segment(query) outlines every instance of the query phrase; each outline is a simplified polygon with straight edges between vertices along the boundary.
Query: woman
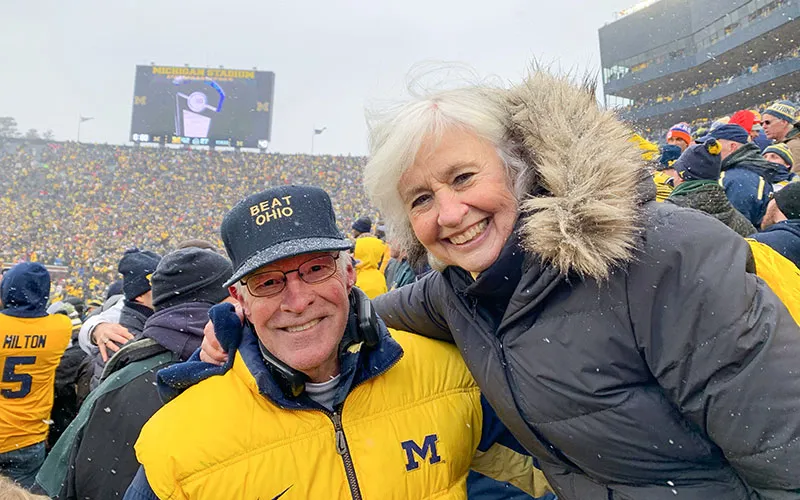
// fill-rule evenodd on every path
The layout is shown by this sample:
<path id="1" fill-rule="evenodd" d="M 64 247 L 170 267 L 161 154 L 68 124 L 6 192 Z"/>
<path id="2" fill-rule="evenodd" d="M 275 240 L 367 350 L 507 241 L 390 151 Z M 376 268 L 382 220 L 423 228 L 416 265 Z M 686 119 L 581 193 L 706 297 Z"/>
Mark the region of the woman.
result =
<path id="1" fill-rule="evenodd" d="M 550 482 L 562 499 L 709 499 L 788 498 L 800 493 L 800 329 L 774 294 L 745 269 L 749 253 L 747 242 L 719 222 L 695 211 L 654 203 L 655 190 L 626 128 L 611 112 L 598 109 L 592 88 L 572 86 L 567 80 L 536 71 L 522 84 L 509 89 L 476 87 L 445 91 L 418 98 L 375 119 L 372 124 L 371 159 L 364 171 L 367 192 L 413 260 L 426 256 L 436 272 L 375 300 L 375 309 L 389 326 L 455 342 L 488 400 L 517 439 L 537 457 Z"/>

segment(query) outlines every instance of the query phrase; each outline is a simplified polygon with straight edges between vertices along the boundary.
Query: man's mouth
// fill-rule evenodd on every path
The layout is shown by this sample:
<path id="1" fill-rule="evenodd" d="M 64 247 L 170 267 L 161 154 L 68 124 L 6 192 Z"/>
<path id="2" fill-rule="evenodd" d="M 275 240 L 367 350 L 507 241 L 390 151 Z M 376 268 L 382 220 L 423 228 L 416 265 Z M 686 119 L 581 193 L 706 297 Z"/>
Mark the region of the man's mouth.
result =
<path id="1" fill-rule="evenodd" d="M 463 245 L 473 240 L 482 234 L 486 229 L 488 227 L 489 219 L 485 219 L 458 235 L 452 236 L 447 239 L 452 243 L 456 245 Z"/>
<path id="2" fill-rule="evenodd" d="M 301 332 L 309 329 L 317 325 L 321 320 L 319 319 L 314 319 L 304 324 L 295 326 L 287 327 L 284 328 L 287 332 L 292 333 Z"/>

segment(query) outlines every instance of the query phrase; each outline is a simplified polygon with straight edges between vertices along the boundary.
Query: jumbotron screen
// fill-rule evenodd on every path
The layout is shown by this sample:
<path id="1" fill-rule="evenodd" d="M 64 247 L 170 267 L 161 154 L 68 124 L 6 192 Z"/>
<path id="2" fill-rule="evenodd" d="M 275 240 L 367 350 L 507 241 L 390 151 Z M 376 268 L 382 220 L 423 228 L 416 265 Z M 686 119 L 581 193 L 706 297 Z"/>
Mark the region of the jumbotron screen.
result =
<path id="1" fill-rule="evenodd" d="M 132 142 L 146 143 L 247 147 L 266 147 L 271 139 L 271 127 L 275 76 L 273 72 L 247 70 L 159 66 L 136 66 L 136 73 L 131 130 Z"/>

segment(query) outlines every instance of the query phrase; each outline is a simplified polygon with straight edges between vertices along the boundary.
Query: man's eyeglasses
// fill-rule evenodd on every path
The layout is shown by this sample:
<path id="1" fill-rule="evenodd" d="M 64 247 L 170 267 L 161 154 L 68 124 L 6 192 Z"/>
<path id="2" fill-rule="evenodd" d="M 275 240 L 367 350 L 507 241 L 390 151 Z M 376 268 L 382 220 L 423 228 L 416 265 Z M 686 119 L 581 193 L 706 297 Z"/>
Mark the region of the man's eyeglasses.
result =
<path id="1" fill-rule="evenodd" d="M 773 122 L 770 120 L 764 120 L 760 123 L 763 125 L 767 125 L 768 126 Z"/>
<path id="2" fill-rule="evenodd" d="M 272 297 L 282 292 L 285 288 L 288 274 L 297 272 L 300 279 L 306 283 L 311 284 L 321 283 L 334 275 L 337 269 L 336 261 L 339 255 L 337 251 L 336 254 L 317 257 L 304 262 L 296 269 L 285 271 L 276 270 L 259 273 L 242 280 L 241 284 L 246 286 L 251 295 L 258 297 Z"/>

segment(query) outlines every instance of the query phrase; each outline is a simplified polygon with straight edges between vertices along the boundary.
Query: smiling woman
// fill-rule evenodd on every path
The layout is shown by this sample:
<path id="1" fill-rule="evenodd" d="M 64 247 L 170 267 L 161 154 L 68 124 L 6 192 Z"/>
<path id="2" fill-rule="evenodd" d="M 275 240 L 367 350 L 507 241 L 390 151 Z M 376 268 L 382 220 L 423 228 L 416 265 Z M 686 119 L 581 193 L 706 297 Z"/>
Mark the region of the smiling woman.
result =
<path id="1" fill-rule="evenodd" d="M 389 226 L 393 239 L 407 249 L 411 262 L 418 262 L 426 257 L 433 268 L 440 269 L 453 263 L 452 258 L 470 258 L 473 262 L 463 264 L 475 272 L 482 270 L 498 256 L 495 252 L 509 236 L 517 213 L 517 200 L 527 184 L 530 170 L 514 152 L 512 144 L 505 140 L 506 130 L 502 120 L 504 112 L 500 95 L 494 88 L 457 89 L 409 103 L 406 107 L 377 114 L 371 125 L 372 156 L 364 174 L 364 183 L 373 200 L 380 200 L 379 207 L 391 219 Z M 459 251 L 447 240 L 452 235 L 458 236 L 480 222 L 492 223 L 490 215 L 499 215 L 491 230 L 493 248 L 482 242 L 477 246 L 494 256 L 478 258 L 476 252 Z M 432 221 L 438 226 L 440 215 L 444 224 L 431 235 L 429 226 L 426 235 L 427 241 L 442 240 L 440 245 L 424 246 L 412 226 L 416 222 L 421 228 Z M 486 194 L 486 189 L 498 190 L 500 197 L 490 201 L 491 208 L 471 204 Z M 476 209 L 462 215 L 457 213 L 470 206 Z M 406 219 L 405 214 L 413 205 L 413 216 Z M 491 213 L 480 214 L 481 209 L 488 209 Z"/>
<path id="2" fill-rule="evenodd" d="M 375 116 L 371 124 L 371 158 L 364 171 L 365 187 L 395 236 L 413 258 L 427 257 L 435 271 L 407 286 L 374 299 L 375 309 L 388 326 L 456 343 L 486 398 L 520 443 L 536 456 L 560 499 L 609 498 L 751 498 L 800 489 L 800 374 L 793 367 L 800 354 L 800 329 L 770 290 L 746 270 L 750 252 L 744 240 L 715 220 L 692 211 L 655 202 L 654 185 L 629 137 L 633 133 L 610 112 L 598 108 L 591 86 L 576 86 L 568 80 L 535 69 L 524 83 L 508 88 L 477 85 L 423 95 Z"/>
<path id="3" fill-rule="evenodd" d="M 517 215 L 517 202 L 511 191 L 511 184 L 501 159 L 492 143 L 468 131 L 452 129 L 443 133 L 432 147 L 428 140 L 416 156 L 414 163 L 400 178 L 400 196 L 409 215 L 409 221 L 420 242 L 441 265 L 457 265 L 470 272 L 479 273 L 494 262 L 512 231 Z"/>

